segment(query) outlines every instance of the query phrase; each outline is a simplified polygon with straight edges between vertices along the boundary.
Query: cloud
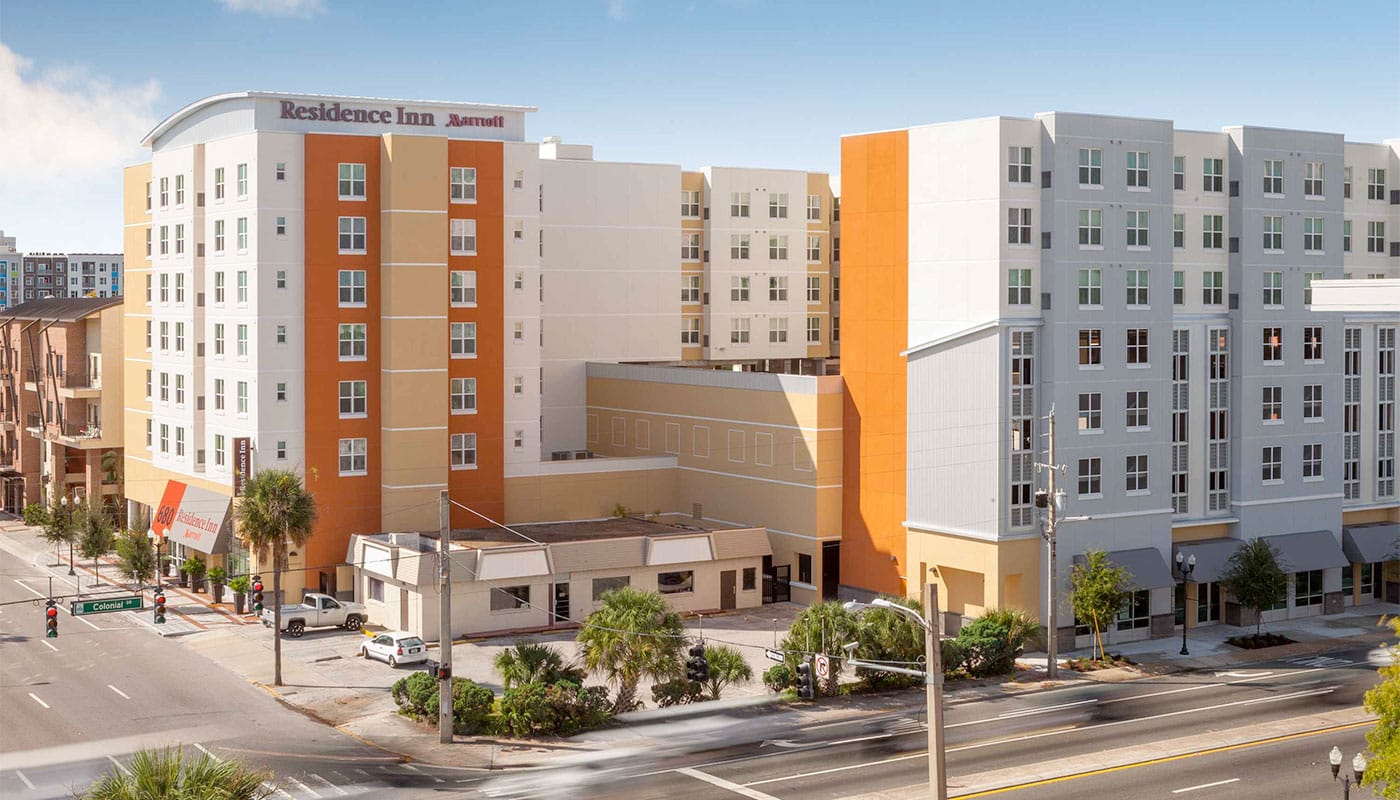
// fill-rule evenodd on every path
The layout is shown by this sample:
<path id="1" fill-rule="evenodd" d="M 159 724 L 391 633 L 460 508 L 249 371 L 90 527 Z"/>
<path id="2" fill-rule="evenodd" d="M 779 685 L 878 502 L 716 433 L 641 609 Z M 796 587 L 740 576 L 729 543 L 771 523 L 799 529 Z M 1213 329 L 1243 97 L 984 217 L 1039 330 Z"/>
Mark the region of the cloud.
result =
<path id="1" fill-rule="evenodd" d="M 608 0 L 607 12 L 609 17 L 614 20 L 620 20 L 624 18 L 626 14 L 626 0 Z"/>
<path id="2" fill-rule="evenodd" d="M 0 42 L 0 97 L 5 98 L 6 112 L 0 115 L 0 216 L 11 235 L 20 235 L 22 249 L 78 247 L 58 238 L 93 235 L 109 248 L 120 243 L 121 207 L 121 168 L 144 159 L 139 139 L 159 121 L 154 109 L 160 97 L 159 84 L 153 80 L 143 84 L 117 85 L 79 65 L 36 71 L 32 62 Z"/>
<path id="3" fill-rule="evenodd" d="M 266 16 L 294 17 L 309 18 L 325 11 L 323 0 L 219 0 L 225 9 L 232 12 L 246 12 Z"/>

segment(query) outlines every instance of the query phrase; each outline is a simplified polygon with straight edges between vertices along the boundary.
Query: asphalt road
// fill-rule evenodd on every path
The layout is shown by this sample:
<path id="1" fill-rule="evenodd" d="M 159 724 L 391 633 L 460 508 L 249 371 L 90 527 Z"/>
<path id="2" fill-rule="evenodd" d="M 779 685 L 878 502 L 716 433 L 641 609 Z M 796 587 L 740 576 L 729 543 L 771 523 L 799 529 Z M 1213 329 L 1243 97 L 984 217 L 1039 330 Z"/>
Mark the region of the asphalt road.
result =
<path id="1" fill-rule="evenodd" d="M 42 597 L 48 592 L 47 556 L 40 556 L 37 567 L 0 546 L 0 756 L 0 797 L 13 800 L 66 797 L 128 759 L 141 746 L 179 746 L 208 752 L 219 758 L 237 757 L 273 771 L 280 779 L 279 799 L 332 798 L 395 789 L 394 797 L 439 796 L 442 789 L 461 789 L 478 778 L 476 772 L 415 766 L 290 710 L 260 688 L 232 676 L 219 665 L 171 639 L 164 639 L 134 615 L 150 611 L 71 617 L 64 602 L 57 639 L 45 639 Z M 75 590 L 68 578 L 54 579 L 54 593 L 70 594 Z"/>

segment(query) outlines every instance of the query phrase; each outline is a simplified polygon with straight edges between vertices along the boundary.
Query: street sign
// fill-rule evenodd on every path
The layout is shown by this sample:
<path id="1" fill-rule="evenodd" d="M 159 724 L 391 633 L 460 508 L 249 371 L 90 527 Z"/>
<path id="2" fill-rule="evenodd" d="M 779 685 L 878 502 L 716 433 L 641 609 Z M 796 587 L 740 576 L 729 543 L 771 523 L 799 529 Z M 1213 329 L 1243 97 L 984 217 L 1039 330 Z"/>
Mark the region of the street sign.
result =
<path id="1" fill-rule="evenodd" d="M 824 654 L 818 654 L 815 658 L 815 668 L 816 676 L 821 679 L 830 679 L 830 662 L 828 656 Z"/>
<path id="2" fill-rule="evenodd" d="M 78 601 L 72 601 L 70 605 L 71 614 L 75 616 L 102 613 L 130 610 L 140 610 L 143 605 L 142 597 L 138 595 L 100 600 Z"/>
<path id="3" fill-rule="evenodd" d="M 782 663 L 785 660 L 784 655 L 781 651 L 770 649 L 765 649 L 764 657 L 769 660 Z"/>

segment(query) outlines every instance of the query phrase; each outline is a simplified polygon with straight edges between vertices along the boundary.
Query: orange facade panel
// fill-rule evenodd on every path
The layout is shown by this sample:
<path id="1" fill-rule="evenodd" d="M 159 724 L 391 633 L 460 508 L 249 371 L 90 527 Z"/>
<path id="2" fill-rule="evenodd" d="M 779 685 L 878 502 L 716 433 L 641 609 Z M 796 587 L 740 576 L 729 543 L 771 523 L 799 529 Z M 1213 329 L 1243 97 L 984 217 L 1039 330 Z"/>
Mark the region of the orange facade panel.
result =
<path id="1" fill-rule="evenodd" d="M 843 526 L 841 556 L 842 584 L 889 594 L 905 595 L 905 530 L 902 525 L 906 509 L 906 359 L 899 354 L 906 348 L 908 272 L 908 138 L 905 130 L 842 138 L 842 244 L 841 371 L 846 387 L 843 418 Z"/>

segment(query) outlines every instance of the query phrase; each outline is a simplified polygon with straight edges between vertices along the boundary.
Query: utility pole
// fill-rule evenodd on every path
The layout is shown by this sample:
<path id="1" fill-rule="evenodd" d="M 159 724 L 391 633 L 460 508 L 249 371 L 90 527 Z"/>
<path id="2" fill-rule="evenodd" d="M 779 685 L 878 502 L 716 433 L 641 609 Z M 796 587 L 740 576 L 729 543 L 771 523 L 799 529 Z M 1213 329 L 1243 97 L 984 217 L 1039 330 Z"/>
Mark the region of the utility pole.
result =
<path id="1" fill-rule="evenodd" d="M 450 550 L 450 510 L 448 490 L 444 489 L 440 494 L 440 661 L 438 673 L 439 693 L 439 734 L 441 743 L 451 743 L 453 739 L 453 705 L 451 655 L 452 651 Z"/>
<path id="2" fill-rule="evenodd" d="M 925 636 L 926 662 L 925 677 L 927 700 L 927 720 L 930 733 L 929 762 L 929 781 L 935 800 L 947 800 L 946 757 L 944 738 L 943 703 L 944 676 L 942 663 L 937 586 L 928 582 L 924 587 L 923 603 L 926 615 Z"/>
<path id="3" fill-rule="evenodd" d="M 1057 494 L 1056 479 L 1059 468 L 1055 458 L 1055 412 L 1053 403 L 1048 414 L 1048 429 L 1047 462 L 1048 471 L 1046 513 L 1046 539 L 1048 548 L 1047 569 L 1047 679 L 1054 680 L 1058 677 L 1057 647 L 1057 549 L 1056 536 Z"/>

